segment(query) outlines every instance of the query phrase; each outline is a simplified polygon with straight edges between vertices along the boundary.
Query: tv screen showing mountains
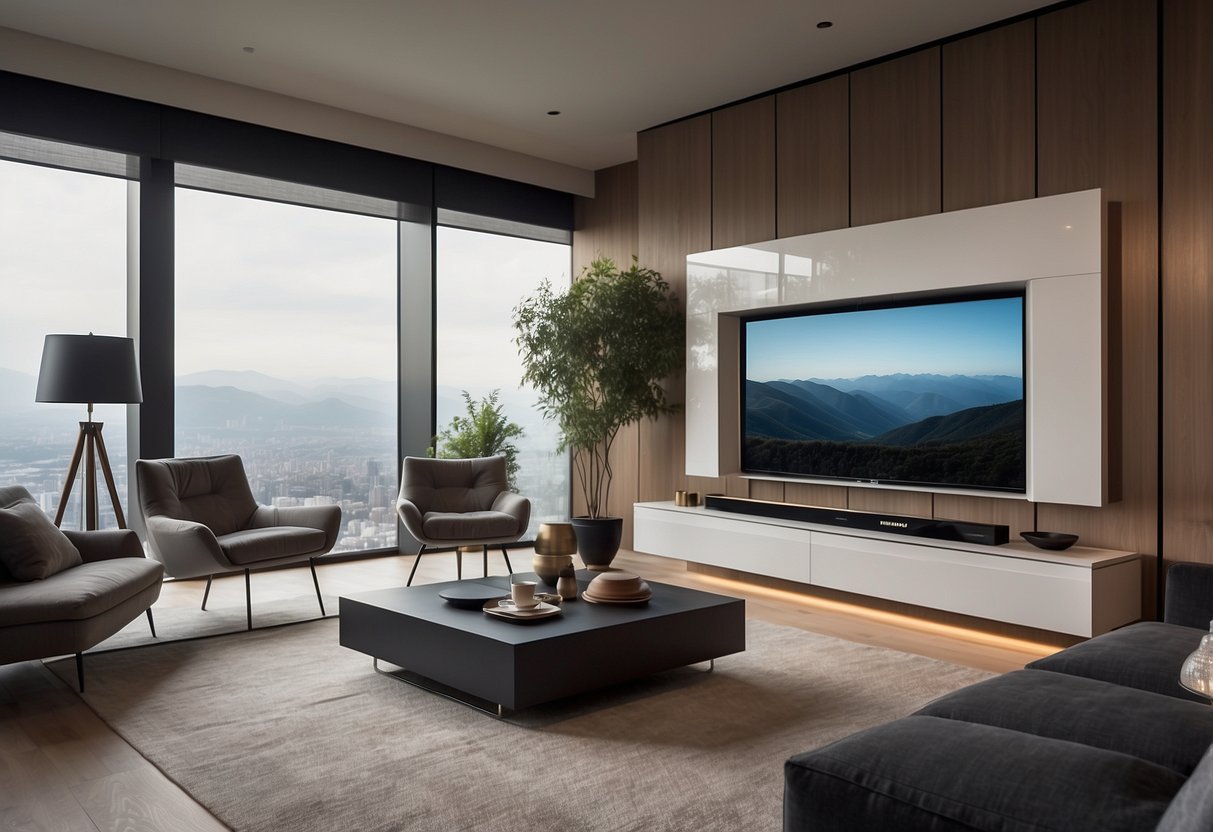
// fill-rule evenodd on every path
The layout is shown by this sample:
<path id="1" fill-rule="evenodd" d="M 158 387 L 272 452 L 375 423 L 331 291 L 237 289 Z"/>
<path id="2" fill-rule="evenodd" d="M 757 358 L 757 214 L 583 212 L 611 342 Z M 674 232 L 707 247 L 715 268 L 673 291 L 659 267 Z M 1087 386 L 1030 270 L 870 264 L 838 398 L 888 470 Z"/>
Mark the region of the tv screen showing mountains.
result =
<path id="1" fill-rule="evenodd" d="M 798 313 L 746 320 L 744 327 L 744 366 L 742 467 L 747 471 L 863 481 L 1023 492 L 1026 480 L 1026 422 L 1023 373 L 1023 294 L 1017 294 Z"/>
<path id="2" fill-rule="evenodd" d="M 743 466 L 747 471 L 996 489 L 1023 490 L 1025 481 L 1025 413 L 1022 378 L 1007 376 L 954 376 L 895 374 L 844 379 L 746 381 Z"/>

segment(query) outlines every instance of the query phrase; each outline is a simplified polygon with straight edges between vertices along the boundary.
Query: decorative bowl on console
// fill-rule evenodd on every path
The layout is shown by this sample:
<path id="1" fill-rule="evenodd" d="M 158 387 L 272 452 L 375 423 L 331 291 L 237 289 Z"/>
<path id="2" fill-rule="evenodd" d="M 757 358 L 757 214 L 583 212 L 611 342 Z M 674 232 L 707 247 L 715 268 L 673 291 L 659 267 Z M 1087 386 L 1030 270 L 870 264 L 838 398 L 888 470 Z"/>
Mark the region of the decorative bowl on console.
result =
<path id="1" fill-rule="evenodd" d="M 1032 545 L 1045 550 L 1059 551 L 1067 549 L 1076 543 L 1080 539 L 1078 535 L 1065 533 L 1032 531 L 1033 532 L 1022 532 L 1021 537 Z"/>

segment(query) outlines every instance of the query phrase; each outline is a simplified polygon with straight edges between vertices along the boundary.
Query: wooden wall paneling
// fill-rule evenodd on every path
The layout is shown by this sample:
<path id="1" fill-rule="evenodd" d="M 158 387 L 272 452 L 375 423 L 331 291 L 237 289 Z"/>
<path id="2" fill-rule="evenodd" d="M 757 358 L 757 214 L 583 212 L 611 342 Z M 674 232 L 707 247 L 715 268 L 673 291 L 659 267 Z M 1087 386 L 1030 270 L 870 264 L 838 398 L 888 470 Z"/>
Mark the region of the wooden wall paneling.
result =
<path id="1" fill-rule="evenodd" d="M 837 508 L 846 508 L 848 504 L 848 489 L 844 487 L 811 483 L 787 483 L 785 487 L 785 500 L 790 503 Z"/>
<path id="2" fill-rule="evenodd" d="M 1035 194 L 1035 20 L 1026 20 L 948 43 L 942 47 L 941 62 L 942 94 L 942 208 L 947 211 L 1032 198 Z"/>
<path id="3" fill-rule="evenodd" d="M 1037 21 L 1038 133 L 1038 194 L 1043 196 L 1100 186 L 1119 214 L 1119 248 L 1109 254 L 1109 366 L 1121 370 L 1109 379 L 1111 421 L 1120 435 L 1110 437 L 1112 457 L 1119 456 L 1122 499 L 1101 509 L 1041 504 L 1037 510 L 1040 529 L 1079 533 L 1088 545 L 1135 550 L 1151 556 L 1157 554 L 1157 453 L 1158 271 L 1156 3 L 1142 0 L 1093 0 L 1042 15 Z M 1144 615 L 1154 615 L 1155 559 L 1147 556 L 1143 563 Z"/>
<path id="4" fill-rule="evenodd" d="M 851 226 L 856 226 L 940 212 L 941 208 L 940 47 L 932 47 L 850 73 L 850 100 Z"/>
<path id="5" fill-rule="evenodd" d="M 1208 44 L 1213 41 L 1213 5 L 1204 0 L 1167 0 L 1164 6 L 1163 59 L 1163 213 L 1162 266 L 1163 342 L 1163 554 L 1166 559 L 1213 563 L 1213 441 L 1210 437 L 1209 417 L 1213 410 L 1213 329 L 1208 322 L 1213 311 L 1213 153 L 1213 62 Z"/>
<path id="6" fill-rule="evenodd" d="M 849 81 L 846 74 L 781 93 L 776 96 L 776 176 L 777 188 L 776 236 L 785 237 L 847 227 L 849 219 Z"/>
<path id="7" fill-rule="evenodd" d="M 642 264 L 660 271 L 678 295 L 685 310 L 686 282 L 685 255 L 712 248 L 712 118 L 706 114 L 638 134 L 639 251 Z M 639 468 L 637 500 L 670 500 L 674 490 L 685 486 L 685 421 L 681 413 L 671 417 L 641 422 L 639 430 Z M 671 397 L 678 402 L 684 401 L 685 380 L 680 377 L 670 382 Z"/>
<path id="8" fill-rule="evenodd" d="M 638 163 L 632 162 L 597 171 L 595 175 L 595 198 L 577 197 L 574 202 L 575 219 L 573 239 L 573 271 L 575 276 L 597 256 L 607 256 L 625 268 L 638 253 L 639 220 L 638 215 Z M 633 541 L 632 520 L 632 503 L 637 500 L 639 471 L 639 426 L 634 424 L 621 429 L 612 449 L 611 463 L 614 474 L 606 508 L 610 515 L 624 517 L 624 527 L 621 545 L 630 549 Z M 574 471 L 573 492 L 573 517 L 586 513 L 585 501 Z"/>
<path id="9" fill-rule="evenodd" d="M 849 495 L 847 507 L 852 510 L 885 512 L 923 517 L 932 517 L 933 495 L 925 492 L 905 491 L 853 487 L 848 489 Z"/>
<path id="10" fill-rule="evenodd" d="M 638 238 L 638 166 L 635 161 L 600 170 L 595 173 L 595 198 L 576 197 L 574 201 L 573 270 L 575 276 L 596 257 L 605 256 L 626 268 L 639 253 Z"/>
<path id="11" fill-rule="evenodd" d="M 934 517 L 942 519 L 953 519 L 973 522 L 1006 524 L 1009 528 L 1009 533 L 1012 540 L 1017 540 L 1020 532 L 1034 530 L 1034 505 L 1024 500 L 991 498 L 965 495 L 934 494 Z"/>
<path id="12" fill-rule="evenodd" d="M 712 124 L 711 150 L 712 166 L 712 238 L 710 248 L 722 248 L 770 240 L 776 236 L 775 139 L 775 96 L 769 96 L 718 110 L 711 114 Z"/>
<path id="13" fill-rule="evenodd" d="M 749 495 L 751 499 L 779 502 L 785 502 L 785 483 L 781 481 L 763 480 L 750 480 Z"/>

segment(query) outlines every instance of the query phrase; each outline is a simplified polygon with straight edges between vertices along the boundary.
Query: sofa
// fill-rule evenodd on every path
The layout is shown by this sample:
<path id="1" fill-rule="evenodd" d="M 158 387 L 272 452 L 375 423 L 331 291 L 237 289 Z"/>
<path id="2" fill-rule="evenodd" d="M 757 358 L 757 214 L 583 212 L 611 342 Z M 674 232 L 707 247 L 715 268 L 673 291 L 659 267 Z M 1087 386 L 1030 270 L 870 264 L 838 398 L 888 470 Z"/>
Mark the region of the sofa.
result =
<path id="1" fill-rule="evenodd" d="M 1016 671 L 955 691 L 900 719 L 789 759 L 785 764 L 784 830 L 859 832 L 866 830 L 1024 830 L 1202 832 L 1213 830 L 1213 706 L 1178 685 L 1180 664 L 1199 644 L 1213 614 L 1213 566 L 1181 564 L 1169 570 L 1164 621 L 1139 623 L 1083 642 Z"/>
<path id="2" fill-rule="evenodd" d="M 154 636 L 155 630 L 150 608 L 159 597 L 164 570 L 160 563 L 146 558 L 136 532 L 124 529 L 93 531 L 59 531 L 40 509 L 24 487 L 0 487 L 0 664 L 64 655 L 75 654 L 79 687 L 84 690 L 83 653 L 145 613 Z"/>

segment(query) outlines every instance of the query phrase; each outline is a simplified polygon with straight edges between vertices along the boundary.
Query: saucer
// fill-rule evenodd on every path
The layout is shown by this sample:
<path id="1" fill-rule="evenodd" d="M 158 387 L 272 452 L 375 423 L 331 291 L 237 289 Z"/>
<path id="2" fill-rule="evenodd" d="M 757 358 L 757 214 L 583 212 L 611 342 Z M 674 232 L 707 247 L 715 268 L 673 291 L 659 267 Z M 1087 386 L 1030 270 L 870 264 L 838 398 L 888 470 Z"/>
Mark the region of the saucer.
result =
<path id="1" fill-rule="evenodd" d="M 515 608 L 512 603 L 503 606 L 501 601 L 486 601 L 482 609 L 486 614 L 515 621 L 525 621 L 542 619 L 561 614 L 561 608 L 552 604 L 542 602 L 533 608 L 523 610 Z"/>

